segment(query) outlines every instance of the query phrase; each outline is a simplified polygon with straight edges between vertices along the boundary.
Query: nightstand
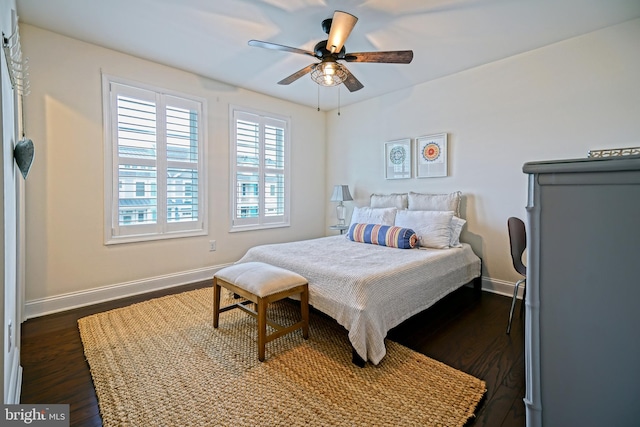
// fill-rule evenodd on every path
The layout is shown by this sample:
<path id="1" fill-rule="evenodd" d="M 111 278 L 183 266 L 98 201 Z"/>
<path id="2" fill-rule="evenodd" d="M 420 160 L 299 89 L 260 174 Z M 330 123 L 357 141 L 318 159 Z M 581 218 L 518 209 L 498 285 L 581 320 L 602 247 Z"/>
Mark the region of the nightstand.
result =
<path id="1" fill-rule="evenodd" d="M 333 225 L 329 227 L 332 230 L 336 230 L 340 231 L 341 236 L 345 231 L 349 229 L 349 226 L 347 225 Z"/>

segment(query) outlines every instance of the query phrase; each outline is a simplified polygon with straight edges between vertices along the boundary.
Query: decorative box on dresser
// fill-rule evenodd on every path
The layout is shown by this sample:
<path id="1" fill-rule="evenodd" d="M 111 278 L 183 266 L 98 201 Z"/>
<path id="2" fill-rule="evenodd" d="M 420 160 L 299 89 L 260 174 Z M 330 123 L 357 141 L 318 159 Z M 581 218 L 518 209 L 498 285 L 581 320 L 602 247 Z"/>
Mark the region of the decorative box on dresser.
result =
<path id="1" fill-rule="evenodd" d="M 525 363 L 526 391 L 525 402 L 527 426 L 595 426 L 640 426 L 640 156 L 621 156 L 617 157 L 525 163 L 522 170 L 529 175 L 528 202 L 526 309 L 525 316 Z"/>

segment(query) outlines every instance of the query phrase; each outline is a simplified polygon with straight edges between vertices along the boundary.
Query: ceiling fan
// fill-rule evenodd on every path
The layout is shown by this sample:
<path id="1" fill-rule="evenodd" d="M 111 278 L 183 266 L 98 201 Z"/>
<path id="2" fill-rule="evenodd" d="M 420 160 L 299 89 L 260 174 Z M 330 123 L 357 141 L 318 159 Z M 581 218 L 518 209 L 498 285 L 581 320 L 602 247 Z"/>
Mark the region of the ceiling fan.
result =
<path id="1" fill-rule="evenodd" d="M 339 60 L 349 62 L 388 63 L 409 64 L 413 58 L 413 50 L 390 51 L 347 53 L 344 44 L 356 23 L 358 18 L 348 13 L 341 11 L 335 11 L 333 17 L 322 21 L 322 27 L 329 39 L 318 42 L 315 46 L 313 52 L 306 50 L 258 40 L 251 40 L 247 43 L 251 46 L 307 55 L 318 59 L 322 62 L 311 64 L 278 82 L 281 85 L 288 85 L 305 75 L 311 73 L 311 78 L 321 86 L 335 86 L 343 83 L 351 93 L 364 87 L 360 81 L 343 65 L 338 62 Z"/>

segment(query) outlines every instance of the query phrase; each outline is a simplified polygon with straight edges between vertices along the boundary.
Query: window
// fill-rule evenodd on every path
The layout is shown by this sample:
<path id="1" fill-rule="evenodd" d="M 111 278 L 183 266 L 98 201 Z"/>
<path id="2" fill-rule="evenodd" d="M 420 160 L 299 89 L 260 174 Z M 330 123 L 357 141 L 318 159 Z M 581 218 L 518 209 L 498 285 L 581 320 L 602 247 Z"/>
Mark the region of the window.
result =
<path id="1" fill-rule="evenodd" d="M 105 145 L 106 196 L 105 209 L 105 234 L 107 243 L 115 243 L 206 234 L 206 202 L 204 160 L 204 101 L 183 95 L 169 93 L 161 89 L 135 85 L 103 75 L 106 132 Z"/>
<path id="2" fill-rule="evenodd" d="M 289 119 L 268 114 L 231 107 L 231 150 L 232 178 L 231 205 L 232 231 L 262 228 L 289 226 Z"/>

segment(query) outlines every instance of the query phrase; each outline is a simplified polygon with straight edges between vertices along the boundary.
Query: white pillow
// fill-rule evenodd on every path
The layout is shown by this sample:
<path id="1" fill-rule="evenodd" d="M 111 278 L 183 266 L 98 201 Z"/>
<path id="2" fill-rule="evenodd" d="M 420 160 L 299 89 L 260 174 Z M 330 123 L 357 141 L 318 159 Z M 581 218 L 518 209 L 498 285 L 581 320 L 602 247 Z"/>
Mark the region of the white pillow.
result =
<path id="1" fill-rule="evenodd" d="M 408 209 L 411 210 L 436 211 L 453 211 L 455 216 L 459 216 L 459 208 L 461 196 L 461 192 L 457 191 L 449 194 L 430 194 L 410 192 L 408 194 Z"/>
<path id="2" fill-rule="evenodd" d="M 417 211 L 403 210 L 397 212 L 394 225 L 411 229 L 416 233 L 420 246 L 432 248 L 443 249 L 450 247 L 451 235 L 450 226 L 454 212 L 452 211 Z"/>
<path id="3" fill-rule="evenodd" d="M 400 210 L 407 209 L 408 203 L 408 197 L 407 193 L 400 194 L 398 193 L 395 193 L 386 195 L 380 194 L 372 194 L 370 197 L 370 208 L 383 208 L 394 207 Z"/>
<path id="4" fill-rule="evenodd" d="M 452 247 L 462 247 L 462 246 L 459 240 L 460 235 L 463 227 L 466 222 L 466 220 L 460 218 L 453 215 L 450 225 L 450 242 L 449 246 Z"/>
<path id="5" fill-rule="evenodd" d="M 395 208 L 381 208 L 359 207 L 354 207 L 351 219 L 351 224 L 357 223 L 368 224 L 378 224 L 394 226 L 397 209 Z"/>

